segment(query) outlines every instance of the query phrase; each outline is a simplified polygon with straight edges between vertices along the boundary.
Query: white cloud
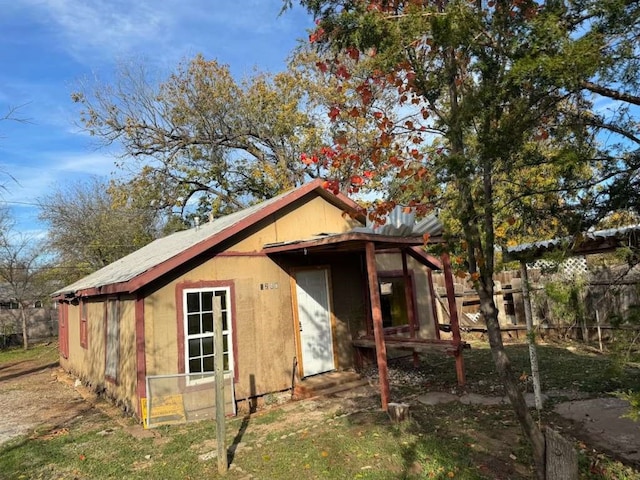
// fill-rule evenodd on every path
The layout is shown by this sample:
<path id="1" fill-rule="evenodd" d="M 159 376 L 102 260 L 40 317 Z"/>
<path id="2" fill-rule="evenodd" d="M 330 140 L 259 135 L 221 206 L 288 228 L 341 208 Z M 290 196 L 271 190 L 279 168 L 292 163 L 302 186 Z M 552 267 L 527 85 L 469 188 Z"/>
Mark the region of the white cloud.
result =
<path id="1" fill-rule="evenodd" d="M 162 32 L 170 28 L 171 18 L 167 12 L 154 7 L 154 3 L 138 1 L 108 1 L 92 0 L 81 2 L 74 0 L 27 0 L 41 21 L 51 23 L 65 41 L 64 46 L 73 54 L 81 60 L 88 51 L 100 51 L 114 53 L 123 53 L 141 43 L 161 38 Z"/>
<path id="2" fill-rule="evenodd" d="M 56 152 L 55 156 L 61 160 L 56 169 L 59 173 L 84 173 L 90 175 L 110 175 L 115 169 L 115 157 L 109 154 L 95 153 L 86 154 L 72 153 L 66 153 Z"/>
<path id="3" fill-rule="evenodd" d="M 94 176 L 109 176 L 115 169 L 113 156 L 106 154 L 95 153 L 85 154 L 74 152 L 46 152 L 41 154 L 35 163 L 25 164 L 0 165 L 0 172 L 5 172 L 5 178 L 1 179 L 6 189 L 1 196 L 4 201 L 18 205 L 32 203 L 52 190 L 71 181 Z"/>
<path id="4" fill-rule="evenodd" d="M 250 44 L 255 50 L 255 63 L 261 58 L 261 50 L 276 49 L 277 45 L 259 40 L 263 35 L 282 35 L 283 41 L 292 44 L 296 37 L 304 33 L 304 25 L 311 23 L 299 8 L 278 17 L 282 4 L 282 0 L 242 0 L 213 2 L 205 0 L 193 0 L 186 2 L 179 0 L 108 0 L 86 0 L 82 2 L 75 0 L 23 0 L 30 8 L 30 14 L 41 23 L 49 26 L 61 39 L 60 47 L 81 63 L 95 66 L 97 55 L 107 62 L 133 55 L 152 55 L 159 64 L 167 60 L 173 63 L 182 57 L 200 52 L 216 55 L 216 51 L 228 49 L 241 49 Z"/>
<path id="5" fill-rule="evenodd" d="M 0 60 L 11 67 L 0 72 L 0 114 L 13 106 L 25 104 L 20 113 L 32 123 L 0 122 L 0 185 L 4 183 L 8 190 L 0 193 L 0 201 L 11 202 L 12 207 L 28 224 L 27 229 L 37 228 L 37 216 L 29 205 L 56 188 L 91 175 L 107 176 L 117 171 L 114 156 L 107 150 L 89 150 L 96 142 L 76 126 L 79 108 L 72 104 L 69 96 L 81 78 L 96 74 L 104 84 L 112 80 L 118 63 L 131 60 L 143 63 L 162 78 L 175 69 L 177 62 L 199 53 L 229 65 L 234 74 L 249 74 L 254 66 L 261 70 L 283 70 L 285 58 L 312 22 L 299 6 L 278 17 L 283 0 L 15 0 L 4 5 L 0 21 Z M 16 184 L 3 175 L 3 171 L 16 178 Z"/>

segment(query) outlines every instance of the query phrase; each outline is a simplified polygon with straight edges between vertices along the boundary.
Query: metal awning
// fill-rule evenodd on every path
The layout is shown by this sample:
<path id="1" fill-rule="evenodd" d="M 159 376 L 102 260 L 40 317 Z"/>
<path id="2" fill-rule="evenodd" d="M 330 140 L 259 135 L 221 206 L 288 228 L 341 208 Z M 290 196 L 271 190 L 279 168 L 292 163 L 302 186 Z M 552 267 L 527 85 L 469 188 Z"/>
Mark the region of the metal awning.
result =
<path id="1" fill-rule="evenodd" d="M 545 253 L 557 250 L 565 250 L 572 255 L 584 255 L 611 251 L 624 246 L 640 246 L 640 224 L 623 227 L 603 230 L 589 231 L 570 237 L 565 237 L 507 247 L 504 251 L 505 260 L 529 260 L 542 257 Z"/>

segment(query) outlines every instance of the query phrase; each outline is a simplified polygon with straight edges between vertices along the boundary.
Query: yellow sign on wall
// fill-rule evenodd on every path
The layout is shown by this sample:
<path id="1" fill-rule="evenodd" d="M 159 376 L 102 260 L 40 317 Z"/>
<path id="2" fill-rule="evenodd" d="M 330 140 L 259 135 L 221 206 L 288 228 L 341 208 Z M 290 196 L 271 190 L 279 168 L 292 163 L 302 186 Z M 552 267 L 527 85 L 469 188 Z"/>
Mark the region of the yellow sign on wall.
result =
<path id="1" fill-rule="evenodd" d="M 141 412 L 143 420 L 144 428 L 149 428 L 148 421 L 150 419 L 153 426 L 164 424 L 183 423 L 186 421 L 186 417 L 182 394 L 175 394 L 154 398 L 150 414 L 148 410 L 147 398 L 141 398 Z"/>

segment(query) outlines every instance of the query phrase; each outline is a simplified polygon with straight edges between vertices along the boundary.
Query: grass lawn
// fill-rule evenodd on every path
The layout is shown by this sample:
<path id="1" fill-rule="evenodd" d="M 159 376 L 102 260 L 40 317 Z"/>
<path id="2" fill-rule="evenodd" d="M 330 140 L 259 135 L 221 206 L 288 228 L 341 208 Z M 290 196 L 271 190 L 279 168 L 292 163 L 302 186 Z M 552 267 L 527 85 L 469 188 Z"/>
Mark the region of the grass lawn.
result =
<path id="1" fill-rule="evenodd" d="M 421 370 L 425 380 L 421 385 L 392 385 L 392 399 L 410 399 L 412 420 L 396 426 L 376 407 L 378 397 L 347 402 L 343 399 L 302 401 L 267 409 L 247 417 L 228 419 L 227 432 L 233 466 L 225 478 L 294 479 L 336 479 L 349 478 L 372 479 L 533 479 L 529 450 L 509 406 L 472 406 L 456 403 L 434 406 L 425 406 L 411 400 L 424 391 L 450 391 L 455 388 L 455 372 L 452 359 L 438 355 L 423 356 Z M 202 456 L 215 451 L 215 425 L 209 421 L 155 429 L 151 437 L 132 436 L 129 427 L 134 421 L 123 422 L 96 411 L 54 431 L 43 430 L 0 446 L 0 479 L 197 479 L 218 477 L 216 459 L 202 460 Z M 557 344 L 539 346 L 543 389 L 582 392 L 586 395 L 599 395 L 619 389 L 640 389 L 640 369 L 617 369 L 606 356 L 594 354 L 576 345 Z M 497 395 L 502 391 L 496 379 L 489 349 L 476 343 L 465 355 L 469 392 Z M 580 450 L 581 479 L 640 479 L 639 472 L 577 442 Z M 517 373 L 528 372 L 528 356 L 526 346 L 508 346 L 508 352 Z M 11 352 L 11 358 L 0 352 L 0 363 L 20 360 L 19 352 Z M 550 411 L 543 416 L 544 423 L 554 421 Z M 49 363 L 47 356 L 41 351 L 43 363 Z"/>
<path id="2" fill-rule="evenodd" d="M 56 341 L 50 343 L 33 345 L 26 351 L 21 347 L 14 347 L 4 350 L 0 349 L 0 366 L 19 362 L 36 361 L 44 365 L 57 362 L 59 357 L 59 354 Z"/>

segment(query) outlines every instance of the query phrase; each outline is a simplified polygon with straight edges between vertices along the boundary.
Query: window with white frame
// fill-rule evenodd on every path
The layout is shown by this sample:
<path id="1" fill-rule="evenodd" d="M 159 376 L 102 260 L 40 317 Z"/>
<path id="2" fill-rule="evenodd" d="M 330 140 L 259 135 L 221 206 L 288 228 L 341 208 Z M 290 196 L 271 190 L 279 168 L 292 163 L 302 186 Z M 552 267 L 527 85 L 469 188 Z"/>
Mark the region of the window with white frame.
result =
<path id="1" fill-rule="evenodd" d="M 214 305 L 219 301 L 222 320 L 223 342 L 222 362 L 225 373 L 231 372 L 233 363 L 232 330 L 230 296 L 229 288 L 225 287 L 217 288 L 184 289 L 183 300 L 185 343 L 185 373 L 195 374 L 200 373 L 213 373 L 216 357 L 214 343 Z"/>

